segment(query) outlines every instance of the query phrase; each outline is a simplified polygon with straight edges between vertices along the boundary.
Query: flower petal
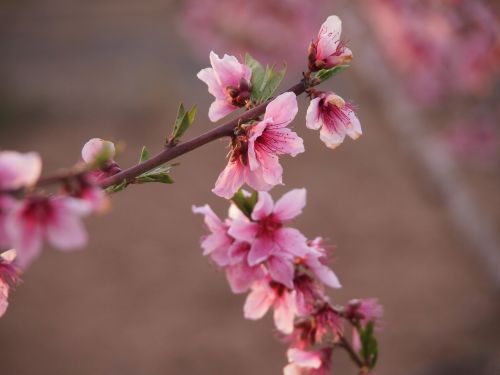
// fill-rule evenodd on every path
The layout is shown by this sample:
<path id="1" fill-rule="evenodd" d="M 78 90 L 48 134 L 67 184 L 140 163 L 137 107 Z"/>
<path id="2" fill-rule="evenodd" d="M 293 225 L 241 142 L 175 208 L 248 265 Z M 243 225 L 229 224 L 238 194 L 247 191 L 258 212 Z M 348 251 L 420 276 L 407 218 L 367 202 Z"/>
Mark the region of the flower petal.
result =
<path id="1" fill-rule="evenodd" d="M 221 173 L 218 178 L 212 191 L 219 196 L 227 199 L 231 199 L 238 189 L 243 185 L 244 181 L 244 167 L 239 160 L 234 161 L 229 161 L 226 167 Z"/>
<path id="2" fill-rule="evenodd" d="M 269 274 L 273 280 L 280 283 L 284 285 L 289 289 L 293 289 L 294 285 L 293 283 L 294 273 L 294 266 L 292 261 L 281 257 L 271 256 L 266 263 Z"/>
<path id="3" fill-rule="evenodd" d="M 320 104 L 321 98 L 317 97 L 319 98 L 312 99 L 308 107 L 306 117 L 306 126 L 310 129 L 316 130 L 320 129 L 323 125 L 323 123 L 320 114 Z"/>
<path id="4" fill-rule="evenodd" d="M 247 297 L 244 306 L 244 317 L 247 319 L 256 320 L 262 318 L 273 304 L 275 299 L 275 295 L 274 291 L 270 288 L 267 282 L 263 280 L 262 282 L 257 282 L 257 287 L 252 287 L 252 291 L 250 293 Z"/>
<path id="5" fill-rule="evenodd" d="M 273 212 L 273 208 L 274 204 L 272 198 L 269 193 L 265 192 L 258 192 L 258 200 L 253 210 L 252 215 L 252 219 L 256 220 L 260 220 L 268 216 Z"/>
<path id="6" fill-rule="evenodd" d="M 285 194 L 276 202 L 274 210 L 274 214 L 279 220 L 284 221 L 292 219 L 301 214 L 303 209 L 306 204 L 306 196 L 307 192 L 305 188 L 300 189 L 295 189 L 290 191 Z"/>
<path id="7" fill-rule="evenodd" d="M 317 52 L 316 59 L 322 60 L 330 56 L 335 52 L 340 41 L 340 37 L 341 33 L 342 25 L 340 18 L 336 14 L 328 17 L 326 21 L 323 23 L 318 35 Z"/>
<path id="8" fill-rule="evenodd" d="M 280 95 L 268 104 L 264 117 L 264 119 L 272 119 L 274 126 L 279 127 L 284 127 L 288 125 L 295 117 L 298 111 L 298 107 L 295 93 L 291 92 L 287 92 Z"/>

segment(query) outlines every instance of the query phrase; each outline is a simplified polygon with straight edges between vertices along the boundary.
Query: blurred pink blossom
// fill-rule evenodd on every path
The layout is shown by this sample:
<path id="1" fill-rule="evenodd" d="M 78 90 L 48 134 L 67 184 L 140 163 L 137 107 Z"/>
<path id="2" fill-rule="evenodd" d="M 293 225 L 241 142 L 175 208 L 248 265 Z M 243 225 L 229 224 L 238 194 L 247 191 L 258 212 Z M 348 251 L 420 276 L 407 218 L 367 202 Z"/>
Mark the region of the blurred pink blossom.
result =
<path id="1" fill-rule="evenodd" d="M 0 151 L 0 190 L 13 190 L 32 185 L 39 179 L 42 167 L 42 163 L 38 154 L 33 152 L 27 153 L 21 153 L 13 151 Z"/>
<path id="2" fill-rule="evenodd" d="M 332 352 L 331 349 L 327 348 L 315 351 L 306 351 L 295 348 L 291 348 L 287 351 L 287 355 L 289 363 L 284 369 L 284 375 L 326 375 L 331 373 L 330 365 Z"/>
<path id="3" fill-rule="evenodd" d="M 8 300 L 10 288 L 10 284 L 15 284 L 19 282 L 19 278 L 17 272 L 12 264 L 16 256 L 15 250 L 10 250 L 4 252 L 0 254 L 0 318 L 4 315 L 7 309 L 8 305 Z"/>
<path id="4" fill-rule="evenodd" d="M 12 246 L 17 250 L 18 256 L 16 263 L 22 268 L 28 266 L 41 250 L 43 238 L 47 240 L 53 246 L 62 250 L 70 250 L 84 246 L 87 241 L 87 235 L 80 218 L 90 213 L 91 205 L 83 200 L 62 196 L 51 198 L 34 196 L 16 204 L 16 206 L 8 216 L 6 222 L 6 231 Z"/>

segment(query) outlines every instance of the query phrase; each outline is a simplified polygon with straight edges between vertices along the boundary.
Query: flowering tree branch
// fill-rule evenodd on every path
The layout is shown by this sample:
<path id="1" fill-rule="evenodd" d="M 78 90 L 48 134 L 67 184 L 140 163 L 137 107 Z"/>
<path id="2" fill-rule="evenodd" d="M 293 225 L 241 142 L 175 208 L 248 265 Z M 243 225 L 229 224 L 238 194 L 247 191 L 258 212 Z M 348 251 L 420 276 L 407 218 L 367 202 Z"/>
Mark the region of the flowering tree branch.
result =
<path id="1" fill-rule="evenodd" d="M 99 185 L 104 188 L 121 183 L 122 181 L 133 182 L 134 178 L 177 157 L 189 152 L 215 140 L 220 138 L 233 136 L 235 128 L 239 125 L 248 121 L 256 118 L 264 113 L 271 100 L 269 100 L 245 112 L 240 116 L 205 133 L 191 140 L 167 148 L 150 159 L 144 162 L 124 170 L 101 181 Z M 304 93 L 308 88 L 321 83 L 318 81 L 309 81 L 303 80 L 284 92 L 293 92 L 297 95 Z"/>
<path id="2" fill-rule="evenodd" d="M 225 271 L 231 290 L 235 293 L 248 293 L 243 311 L 246 319 L 259 319 L 273 309 L 275 326 L 289 342 L 288 363 L 284 370 L 285 375 L 321 375 L 330 373 L 333 348 L 344 348 L 363 375 L 374 369 L 378 355 L 378 345 L 374 335 L 383 310 L 374 299 L 352 300 L 344 307 L 332 306 L 324 287 L 341 288 L 341 283 L 327 264 L 329 251 L 320 236 L 310 241 L 297 229 L 289 226 L 290 221 L 301 213 L 306 204 L 306 189 L 294 189 L 285 194 L 275 204 L 268 191 L 282 182 L 283 169 L 279 160 L 283 155 L 295 156 L 305 151 L 304 142 L 296 132 L 288 127 L 298 113 L 297 95 L 307 92 L 310 102 L 306 116 L 306 127 L 319 131 L 321 140 L 330 148 L 336 148 L 348 137 L 355 139 L 361 135 L 361 127 L 352 105 L 332 92 L 322 92 L 312 88 L 342 70 L 352 60 L 352 53 L 340 39 L 341 23 L 338 17 L 330 16 L 308 48 L 308 67 L 301 81 L 279 95 L 273 97 L 286 71 L 264 66 L 248 55 L 242 63 L 235 56 L 210 54 L 211 67 L 201 70 L 197 75 L 207 86 L 214 98 L 207 116 L 214 123 L 240 108 L 247 110 L 236 118 L 186 142 L 179 141 L 194 121 L 197 107 L 187 110 L 180 105 L 171 135 L 167 138 L 164 150 L 151 158 L 146 146 L 142 150 L 138 165 L 123 170 L 114 160 L 116 146 L 111 142 L 96 138 L 89 140 L 82 149 L 83 161 L 72 168 L 41 179 L 41 158 L 35 153 L 0 152 L 0 250 L 13 247 L 17 250 L 0 253 L 0 316 L 6 311 L 9 284 L 17 281 L 17 269 L 25 269 L 41 253 L 43 240 L 63 251 L 85 246 L 87 239 L 81 218 L 106 206 L 108 193 L 120 191 L 128 185 L 153 182 L 172 183 L 169 161 L 219 138 L 230 137 L 230 150 L 227 165 L 216 180 L 213 193 L 231 202 L 228 218 L 222 220 L 206 205 L 192 208 L 194 213 L 201 214 L 210 233 L 202 237 L 201 244 L 204 254 Z M 48 193 L 42 187 L 54 184 L 61 187 Z M 346 339 L 344 325 L 353 332 L 351 341 Z M 250 193 L 242 189 L 245 184 L 254 190 Z"/>

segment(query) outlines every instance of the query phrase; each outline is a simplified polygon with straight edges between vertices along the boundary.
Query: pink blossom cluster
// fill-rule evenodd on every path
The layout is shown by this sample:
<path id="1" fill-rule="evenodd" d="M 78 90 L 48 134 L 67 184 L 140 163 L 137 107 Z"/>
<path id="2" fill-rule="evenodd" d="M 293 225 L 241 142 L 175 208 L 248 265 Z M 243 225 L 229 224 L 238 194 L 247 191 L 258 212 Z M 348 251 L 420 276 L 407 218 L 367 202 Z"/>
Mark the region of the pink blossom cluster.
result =
<path id="1" fill-rule="evenodd" d="M 460 94 L 482 95 L 490 89 L 493 82 L 500 76 L 500 17 L 485 1 L 467 0 L 437 1 L 429 0 L 372 0 L 363 3 L 382 48 L 393 65 L 397 67 L 413 94 L 424 103 L 432 104 L 443 98 Z"/>
<path id="2" fill-rule="evenodd" d="M 104 191 L 95 185 L 96 174 L 86 171 L 69 177 L 61 190 L 49 194 L 35 189 L 41 175 L 42 163 L 40 156 L 34 152 L 22 153 L 11 151 L 0 151 L 0 252 L 5 251 L 0 257 L 0 311 L 2 316 L 7 305 L 8 285 L 18 281 L 14 267 L 25 270 L 41 252 L 44 240 L 55 248 L 64 251 L 69 251 L 81 248 L 87 243 L 87 234 L 81 219 L 93 212 L 103 210 L 107 203 Z M 112 149 L 112 144 L 101 140 L 97 141 L 93 139 L 85 145 L 82 154 L 84 159 L 90 164 L 105 149 Z M 107 172 L 97 171 L 98 177 Z M 105 170 L 110 166 L 105 162 Z"/>
<path id="3" fill-rule="evenodd" d="M 274 322 L 278 331 L 287 336 L 290 346 L 288 357 L 290 362 L 285 369 L 285 374 L 325 374 L 329 371 L 332 348 L 328 341 L 343 333 L 343 319 L 365 326 L 369 321 L 378 321 L 382 313 L 380 306 L 373 300 L 354 300 L 344 309 L 332 307 L 324 287 L 341 288 L 337 275 L 327 266 L 328 252 L 321 237 L 310 241 L 297 229 L 289 226 L 291 220 L 301 213 L 306 203 L 306 189 L 294 189 L 285 194 L 275 203 L 267 192 L 260 192 L 251 213 L 244 213 L 235 204 L 231 204 L 227 219 L 221 220 L 208 205 L 193 208 L 193 212 L 204 215 L 204 221 L 210 233 L 200 240 L 204 255 L 210 257 L 214 264 L 224 270 L 231 289 L 235 293 L 249 292 L 244 305 L 244 318 L 255 320 L 262 318 L 268 310 L 273 309 Z M 358 332 L 353 329 L 353 334 L 357 338 Z M 243 192 L 244 196 L 249 197 L 249 193 Z"/>
<path id="4" fill-rule="evenodd" d="M 262 120 L 240 126 L 231 141 L 228 164 L 217 179 L 213 192 L 229 200 L 244 183 L 256 190 L 267 191 L 273 187 L 282 183 L 283 170 L 278 157 L 284 155 L 295 156 L 305 151 L 302 139 L 288 127 L 294 119 L 298 111 L 296 95 L 290 91 L 278 96 L 268 104 Z M 216 121 L 243 106 L 252 105 L 250 98 L 252 73 L 250 67 L 243 63 L 233 56 L 225 55 L 222 59 L 212 51 L 210 55 L 211 67 L 199 71 L 198 78 L 208 85 L 208 91 L 216 98 L 209 108 L 209 119 Z M 311 101 L 307 112 L 306 125 L 309 129 L 320 130 L 320 138 L 330 149 L 341 145 L 346 135 L 356 140 L 362 133 L 361 127 L 353 106 L 334 93 L 310 90 Z M 323 24 L 318 34 L 309 47 L 309 73 L 323 69 L 331 69 L 351 61 L 352 53 L 340 39 L 341 31 L 341 20 L 336 16 L 330 16 Z"/>

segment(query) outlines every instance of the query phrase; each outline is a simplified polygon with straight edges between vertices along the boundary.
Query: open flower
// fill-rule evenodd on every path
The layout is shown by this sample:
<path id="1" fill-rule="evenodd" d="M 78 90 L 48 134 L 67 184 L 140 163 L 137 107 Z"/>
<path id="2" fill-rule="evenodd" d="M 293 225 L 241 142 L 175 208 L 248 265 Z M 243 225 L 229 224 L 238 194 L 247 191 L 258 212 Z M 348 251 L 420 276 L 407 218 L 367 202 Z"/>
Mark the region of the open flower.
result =
<path id="1" fill-rule="evenodd" d="M 326 265 L 327 257 L 327 252 L 323 245 L 323 239 L 320 237 L 318 237 L 309 243 L 313 251 L 307 253 L 303 261 L 303 264 L 323 283 L 328 286 L 332 288 L 341 288 L 341 285 L 335 273 Z"/>
<path id="2" fill-rule="evenodd" d="M 16 284 L 19 280 L 17 272 L 12 265 L 13 260 L 16 256 L 15 250 L 11 249 L 11 250 L 4 252 L 0 255 L 0 318 L 4 315 L 8 306 L 8 301 L 10 286 L 9 284 Z"/>
<path id="3" fill-rule="evenodd" d="M 251 70 L 247 65 L 239 63 L 236 57 L 225 54 L 221 60 L 217 54 L 212 51 L 210 54 L 210 60 L 212 67 L 203 69 L 197 74 L 198 78 L 207 84 L 209 93 L 215 97 L 215 101 L 211 105 L 209 109 L 209 117 L 212 122 L 216 122 L 238 108 L 245 106 L 250 97 L 251 89 Z"/>
<path id="4" fill-rule="evenodd" d="M 277 329 L 286 334 L 292 334 L 294 326 L 294 319 L 297 314 L 296 299 L 296 291 L 288 289 L 283 285 L 273 282 L 270 278 L 266 278 L 253 283 L 251 287 L 252 291 L 248 295 L 244 305 L 244 314 L 245 318 L 255 320 L 262 318 L 272 306 L 274 310 L 274 321 Z"/>
<path id="5" fill-rule="evenodd" d="M 354 112 L 352 105 L 344 100 L 339 96 L 331 92 L 321 92 L 318 96 L 311 101 L 307 111 L 306 120 L 306 126 L 311 129 L 316 130 L 320 129 L 320 139 L 324 142 L 326 146 L 333 149 L 340 145 L 344 140 L 346 134 L 353 139 L 357 139 L 362 133 L 361 126 L 359 121 Z"/>
<path id="6" fill-rule="evenodd" d="M 342 25 L 339 16 L 332 15 L 324 22 L 317 36 L 310 45 L 308 53 L 309 63 L 309 68 L 311 71 L 315 71 L 332 68 L 336 66 L 349 63 L 352 59 L 352 53 L 350 49 L 346 47 L 344 42 L 340 39 Z"/>
<path id="7" fill-rule="evenodd" d="M 298 229 L 285 227 L 284 224 L 300 214 L 306 203 L 306 189 L 295 189 L 285 194 L 274 204 L 270 195 L 266 192 L 259 192 L 258 200 L 252 212 L 252 221 L 240 219 L 232 222 L 228 232 L 235 239 L 251 243 L 248 259 L 249 265 L 253 266 L 265 262 L 267 268 L 272 279 L 285 285 L 289 288 L 293 289 L 294 267 L 294 261 L 296 257 L 305 257 L 307 253 L 311 251 L 307 244 L 307 240 Z"/>
<path id="8" fill-rule="evenodd" d="M 264 119 L 255 125 L 245 127 L 239 135 L 233 138 L 229 161 L 226 167 L 217 179 L 213 193 L 228 199 L 245 183 L 258 191 L 267 191 L 277 184 L 282 184 L 282 176 L 283 170 L 279 162 L 278 156 L 285 154 L 295 156 L 300 153 L 304 152 L 303 140 L 294 132 L 287 127 L 295 117 L 298 110 L 296 96 L 292 91 L 280 95 L 267 106 Z"/>
<path id="9" fill-rule="evenodd" d="M 295 348 L 292 348 L 287 351 L 287 355 L 289 363 L 284 369 L 284 375 L 325 375 L 330 374 L 330 364 L 332 352 L 330 348 L 326 348 L 318 351 L 306 351 Z"/>
<path id="10" fill-rule="evenodd" d="M 33 152 L 27 153 L 21 153 L 13 151 L 0 151 L 0 190 L 13 190 L 32 185 L 37 181 L 41 173 L 42 163 L 38 154 Z"/>
<path id="11" fill-rule="evenodd" d="M 47 239 L 50 244 L 61 250 L 70 250 L 84 246 L 87 241 L 87 234 L 80 219 L 91 212 L 91 205 L 83 200 L 69 197 L 59 196 L 54 198 L 38 197 L 31 197 L 18 204 L 7 217 L 6 230 L 12 246 L 17 250 L 18 255 L 17 264 L 22 268 L 28 266 L 41 250 L 43 238 Z"/>

